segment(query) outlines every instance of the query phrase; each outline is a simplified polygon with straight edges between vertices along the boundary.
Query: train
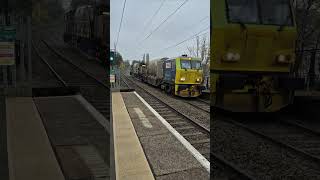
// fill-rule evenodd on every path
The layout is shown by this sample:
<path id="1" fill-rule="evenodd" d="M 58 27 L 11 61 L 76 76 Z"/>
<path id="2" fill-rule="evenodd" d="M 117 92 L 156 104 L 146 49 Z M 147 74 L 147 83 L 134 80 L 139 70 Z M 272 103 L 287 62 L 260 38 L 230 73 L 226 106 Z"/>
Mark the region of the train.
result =
<path id="1" fill-rule="evenodd" d="M 201 95 L 202 89 L 205 89 L 202 85 L 203 79 L 203 72 L 200 58 L 187 57 L 186 55 L 182 55 L 182 56 L 174 58 L 164 58 L 152 60 L 149 62 L 141 61 L 143 62 L 135 61 L 132 63 L 131 74 L 142 81 L 149 84 L 160 88 L 169 94 L 182 97 L 197 97 Z"/>
<path id="2" fill-rule="evenodd" d="M 109 51 L 110 53 L 109 44 L 109 22 L 110 8 L 106 1 L 99 1 L 91 4 L 88 0 L 88 4 L 81 4 L 76 7 L 71 9 L 65 13 L 65 31 L 63 37 L 65 42 L 79 49 L 90 57 L 92 57 L 98 60 L 103 64 L 107 66 L 109 59 Z"/>
<path id="3" fill-rule="evenodd" d="M 271 112 L 278 111 L 292 103 L 294 98 L 294 91 L 304 88 L 304 80 L 294 77 L 293 67 L 295 62 L 295 43 L 297 35 L 297 29 L 292 1 L 288 0 L 264 1 L 260 0 L 244 1 L 234 0 L 211 0 L 211 48 L 210 73 L 211 103 L 213 108 L 236 112 Z"/>

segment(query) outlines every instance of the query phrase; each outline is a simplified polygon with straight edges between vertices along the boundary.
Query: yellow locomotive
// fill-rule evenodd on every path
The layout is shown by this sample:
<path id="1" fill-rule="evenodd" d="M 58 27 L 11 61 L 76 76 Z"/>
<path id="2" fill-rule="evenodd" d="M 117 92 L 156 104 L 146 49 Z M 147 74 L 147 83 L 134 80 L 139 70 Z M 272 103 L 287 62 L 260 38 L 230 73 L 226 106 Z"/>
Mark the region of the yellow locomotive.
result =
<path id="1" fill-rule="evenodd" d="M 201 60 L 197 58 L 188 57 L 184 55 L 176 58 L 163 58 L 155 60 L 150 61 L 142 65 L 145 67 L 145 71 L 142 72 L 142 76 L 143 81 L 149 84 L 159 87 L 167 92 L 167 93 L 182 97 L 197 97 L 201 95 L 203 76 L 203 72 L 201 64 Z"/>
<path id="2" fill-rule="evenodd" d="M 302 80 L 293 77 L 291 70 L 295 61 L 295 44 L 297 32 L 291 0 L 211 0 L 211 50 L 212 52 L 210 68 L 211 82 L 211 101 L 213 106 L 227 110 L 238 112 L 265 112 L 276 111 L 290 104 L 293 100 L 295 90 L 303 87 L 304 83 Z"/>

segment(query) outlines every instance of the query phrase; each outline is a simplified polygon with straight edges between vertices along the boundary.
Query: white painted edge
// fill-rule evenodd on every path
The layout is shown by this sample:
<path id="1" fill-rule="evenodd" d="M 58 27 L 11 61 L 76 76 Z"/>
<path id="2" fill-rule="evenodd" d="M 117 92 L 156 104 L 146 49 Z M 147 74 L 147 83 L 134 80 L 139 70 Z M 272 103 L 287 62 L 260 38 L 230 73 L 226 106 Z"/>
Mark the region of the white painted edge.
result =
<path id="1" fill-rule="evenodd" d="M 138 93 L 134 91 L 135 94 L 147 107 L 163 124 L 185 147 L 198 161 L 207 171 L 208 172 L 210 173 L 210 162 L 198 151 L 179 133 L 158 113 L 141 97 Z"/>
<path id="2" fill-rule="evenodd" d="M 148 128 L 152 128 L 153 127 L 151 123 L 145 115 L 141 110 L 140 108 L 134 108 L 134 110 L 138 116 L 140 120 L 144 127 Z"/>
<path id="3" fill-rule="evenodd" d="M 110 122 L 99 112 L 83 97 L 80 95 L 75 95 L 74 97 L 79 101 L 92 116 L 106 129 L 109 134 L 110 134 Z"/>

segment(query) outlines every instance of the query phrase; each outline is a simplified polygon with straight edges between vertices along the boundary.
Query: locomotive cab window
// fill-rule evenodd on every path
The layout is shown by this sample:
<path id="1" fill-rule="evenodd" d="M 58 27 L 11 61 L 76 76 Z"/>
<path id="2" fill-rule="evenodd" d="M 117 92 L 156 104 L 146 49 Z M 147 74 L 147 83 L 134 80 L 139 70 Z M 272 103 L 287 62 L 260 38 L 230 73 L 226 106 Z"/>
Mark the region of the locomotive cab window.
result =
<path id="1" fill-rule="evenodd" d="M 293 19 L 290 7 L 290 0 L 233 0 L 226 0 L 227 14 L 228 21 L 231 23 L 257 24 L 270 25 L 280 25 L 293 26 Z"/>
<path id="2" fill-rule="evenodd" d="M 261 5 L 261 18 L 262 24 L 282 25 L 292 26 L 293 25 L 292 21 L 292 17 L 289 0 L 272 0 L 264 1 L 262 0 L 260 1 Z"/>
<path id="3" fill-rule="evenodd" d="M 258 24 L 259 20 L 258 15 L 258 8 L 257 1 L 255 0 L 227 0 L 227 9 L 229 22 L 240 23 L 254 23 Z"/>
<path id="4" fill-rule="evenodd" d="M 189 60 L 181 60 L 181 69 L 191 69 L 191 61 Z"/>
<path id="5" fill-rule="evenodd" d="M 201 61 L 191 61 L 192 70 L 193 69 L 201 69 Z"/>

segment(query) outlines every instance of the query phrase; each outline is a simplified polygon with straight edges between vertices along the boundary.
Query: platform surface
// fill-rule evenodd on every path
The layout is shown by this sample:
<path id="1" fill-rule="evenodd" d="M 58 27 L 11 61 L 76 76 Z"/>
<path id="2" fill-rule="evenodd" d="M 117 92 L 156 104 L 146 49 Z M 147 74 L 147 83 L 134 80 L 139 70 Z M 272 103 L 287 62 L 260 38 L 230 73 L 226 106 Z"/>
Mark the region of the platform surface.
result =
<path id="1" fill-rule="evenodd" d="M 116 180 L 153 180 L 154 178 L 143 150 L 141 146 L 133 125 L 130 118 L 120 92 L 112 92 L 112 101 L 113 123 L 113 130 L 114 146 L 115 162 Z"/>
<path id="2" fill-rule="evenodd" d="M 81 95 L 75 95 L 73 96 L 43 97 L 38 97 L 34 98 L 35 103 L 42 118 L 53 147 L 57 153 L 58 158 L 66 176 L 72 179 L 80 179 L 101 178 L 108 179 L 110 178 L 109 169 L 109 151 L 110 147 L 109 143 L 110 137 L 107 130 L 108 126 L 107 120 L 92 107 L 83 97 L 78 97 Z"/>
<path id="3" fill-rule="evenodd" d="M 136 132 L 146 155 L 152 170 L 156 179 L 167 180 L 174 180 L 178 179 L 189 180 L 205 180 L 209 179 L 209 174 L 194 157 L 180 142 L 145 105 L 133 92 L 123 92 L 121 94 L 123 98 Z"/>
<path id="4" fill-rule="evenodd" d="M 45 180 L 64 180 L 63 175 L 53 151 L 44 127 L 32 98 L 7 98 L 6 100 L 8 136 L 8 156 L 10 180 Z"/>

